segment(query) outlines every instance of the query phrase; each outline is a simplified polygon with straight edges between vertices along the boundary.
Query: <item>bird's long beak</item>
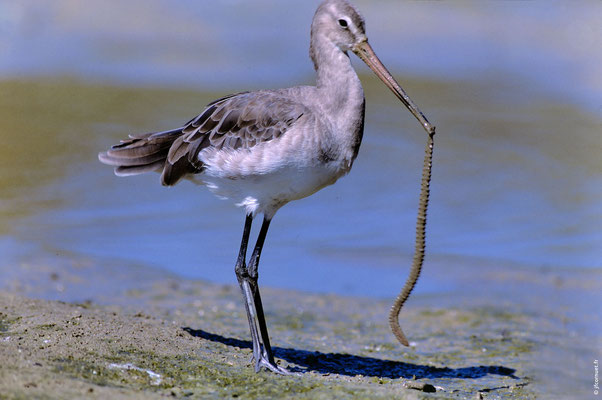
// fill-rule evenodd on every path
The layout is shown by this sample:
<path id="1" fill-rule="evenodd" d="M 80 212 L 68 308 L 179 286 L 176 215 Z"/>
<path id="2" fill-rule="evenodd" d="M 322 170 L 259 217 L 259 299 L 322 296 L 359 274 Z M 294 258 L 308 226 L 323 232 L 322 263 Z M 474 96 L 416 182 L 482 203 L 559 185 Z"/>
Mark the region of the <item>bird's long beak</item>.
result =
<path id="1" fill-rule="evenodd" d="M 367 41 L 363 41 L 353 47 L 352 51 L 371 68 L 374 72 L 383 82 L 399 99 L 418 120 L 426 131 L 430 134 L 434 134 L 435 128 L 426 118 L 420 110 L 396 81 L 379 59 Z"/>

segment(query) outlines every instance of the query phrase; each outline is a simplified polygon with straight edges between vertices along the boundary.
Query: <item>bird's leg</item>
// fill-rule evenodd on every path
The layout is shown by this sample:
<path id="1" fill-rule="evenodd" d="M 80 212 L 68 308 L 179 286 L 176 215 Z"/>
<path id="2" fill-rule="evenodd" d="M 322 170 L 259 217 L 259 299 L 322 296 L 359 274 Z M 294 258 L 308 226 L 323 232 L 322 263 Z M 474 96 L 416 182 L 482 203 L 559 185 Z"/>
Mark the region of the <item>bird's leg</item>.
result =
<path id="1" fill-rule="evenodd" d="M 260 295 L 257 282 L 258 278 L 258 265 L 261 252 L 269 226 L 270 220 L 265 217 L 257 240 L 256 246 L 247 267 L 245 264 L 246 252 L 253 216 L 247 215 L 238 259 L 235 270 L 237 277 L 243 296 L 245 304 L 253 346 L 253 358 L 255 361 L 255 369 L 257 373 L 262 366 L 279 374 L 290 374 L 287 370 L 276 365 L 270 344 Z"/>
<path id="2" fill-rule="evenodd" d="M 258 359 L 261 347 L 259 340 L 258 332 L 256 324 L 254 312 L 253 297 L 249 285 L 244 281 L 248 279 L 248 273 L 246 265 L 246 255 L 249 236 L 250 234 L 253 217 L 250 213 L 246 217 L 240 249 L 235 268 L 235 272 L 243 295 L 245 308 L 248 320 L 252 340 L 253 354 L 253 359 Z"/>
<path id="3" fill-rule="evenodd" d="M 258 265 L 261 252 L 269 226 L 271 220 L 264 218 L 254 251 L 247 267 L 245 264 L 246 252 L 253 216 L 247 215 L 238 259 L 235 270 L 237 277 L 244 299 L 253 345 L 253 357 L 255 361 L 255 369 L 257 373 L 262 366 L 276 373 L 287 375 L 292 374 L 287 370 L 277 365 L 274 359 L 270 343 L 257 281 L 258 279 Z"/>
<path id="4" fill-rule="evenodd" d="M 260 232 L 253 253 L 249 262 L 248 269 L 255 307 L 256 316 L 259 327 L 260 340 L 263 344 L 261 351 L 260 358 L 255 358 L 256 371 L 262 366 L 267 368 L 274 372 L 287 375 L 291 373 L 287 370 L 277 365 L 275 362 L 269 339 L 269 336 L 266 323 L 258 284 L 258 267 L 261 254 L 265 239 L 271 220 L 267 218 L 264 218 Z"/>
<path id="5" fill-rule="evenodd" d="M 255 359 L 256 371 L 262 366 L 276 373 L 287 375 L 291 374 L 288 370 L 277 365 L 274 359 L 273 352 L 271 347 L 260 293 L 258 285 L 258 268 L 262 250 L 271 220 L 267 218 L 264 218 L 257 240 L 253 253 L 249 261 L 248 270 L 254 302 L 257 321 L 259 328 L 260 341 L 262 342 L 260 357 Z"/>

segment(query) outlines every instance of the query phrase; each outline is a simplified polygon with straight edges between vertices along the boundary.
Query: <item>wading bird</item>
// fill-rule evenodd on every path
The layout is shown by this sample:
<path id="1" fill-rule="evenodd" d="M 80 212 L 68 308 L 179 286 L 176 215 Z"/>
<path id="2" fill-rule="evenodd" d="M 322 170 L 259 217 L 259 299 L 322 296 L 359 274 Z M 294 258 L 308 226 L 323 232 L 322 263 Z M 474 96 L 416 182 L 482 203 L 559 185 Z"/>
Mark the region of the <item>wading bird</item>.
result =
<path id="1" fill-rule="evenodd" d="M 349 172 L 358 153 L 364 129 L 365 99 L 361 83 L 351 64 L 348 53 L 353 52 L 368 65 L 427 129 L 434 129 L 378 59 L 367 40 L 364 20 L 353 6 L 345 0 L 327 0 L 319 5 L 311 25 L 310 55 L 317 75 L 316 86 L 300 86 L 284 89 L 237 93 L 213 101 L 197 116 L 182 126 L 168 131 L 133 135 L 98 156 L 101 162 L 114 166 L 116 176 L 128 176 L 153 171 L 160 172 L 162 185 L 173 186 L 182 178 L 190 178 L 204 185 L 217 196 L 229 199 L 246 210 L 246 218 L 235 273 L 242 292 L 250 329 L 256 372 L 263 367 L 280 374 L 289 374 L 287 370 L 276 364 L 271 348 L 258 285 L 258 269 L 260 257 L 270 223 L 277 211 L 288 202 L 306 197 L 331 184 Z M 263 213 L 263 222 L 251 258 L 246 262 L 247 247 L 253 218 Z"/>

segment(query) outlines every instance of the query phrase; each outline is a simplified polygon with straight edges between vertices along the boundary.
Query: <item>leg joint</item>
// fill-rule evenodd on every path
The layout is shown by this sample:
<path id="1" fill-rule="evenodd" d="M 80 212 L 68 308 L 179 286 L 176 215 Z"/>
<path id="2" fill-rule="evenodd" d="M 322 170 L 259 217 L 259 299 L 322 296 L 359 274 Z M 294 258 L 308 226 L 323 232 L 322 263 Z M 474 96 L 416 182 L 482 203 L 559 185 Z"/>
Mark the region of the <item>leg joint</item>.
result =
<path id="1" fill-rule="evenodd" d="M 236 264 L 234 269 L 236 274 L 237 278 L 241 279 L 245 277 L 248 277 L 248 270 L 245 264 L 244 260 L 239 259 Z"/>

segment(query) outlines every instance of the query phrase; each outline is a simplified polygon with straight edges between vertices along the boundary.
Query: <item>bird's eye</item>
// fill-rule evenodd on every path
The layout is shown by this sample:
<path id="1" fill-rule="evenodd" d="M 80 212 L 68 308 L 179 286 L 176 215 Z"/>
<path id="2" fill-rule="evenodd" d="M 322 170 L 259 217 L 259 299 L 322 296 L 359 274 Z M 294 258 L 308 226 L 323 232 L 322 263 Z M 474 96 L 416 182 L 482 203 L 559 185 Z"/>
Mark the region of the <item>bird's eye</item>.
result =
<path id="1" fill-rule="evenodd" d="M 348 27 L 348 22 L 344 19 L 339 19 L 338 22 L 341 27 L 346 28 Z"/>

